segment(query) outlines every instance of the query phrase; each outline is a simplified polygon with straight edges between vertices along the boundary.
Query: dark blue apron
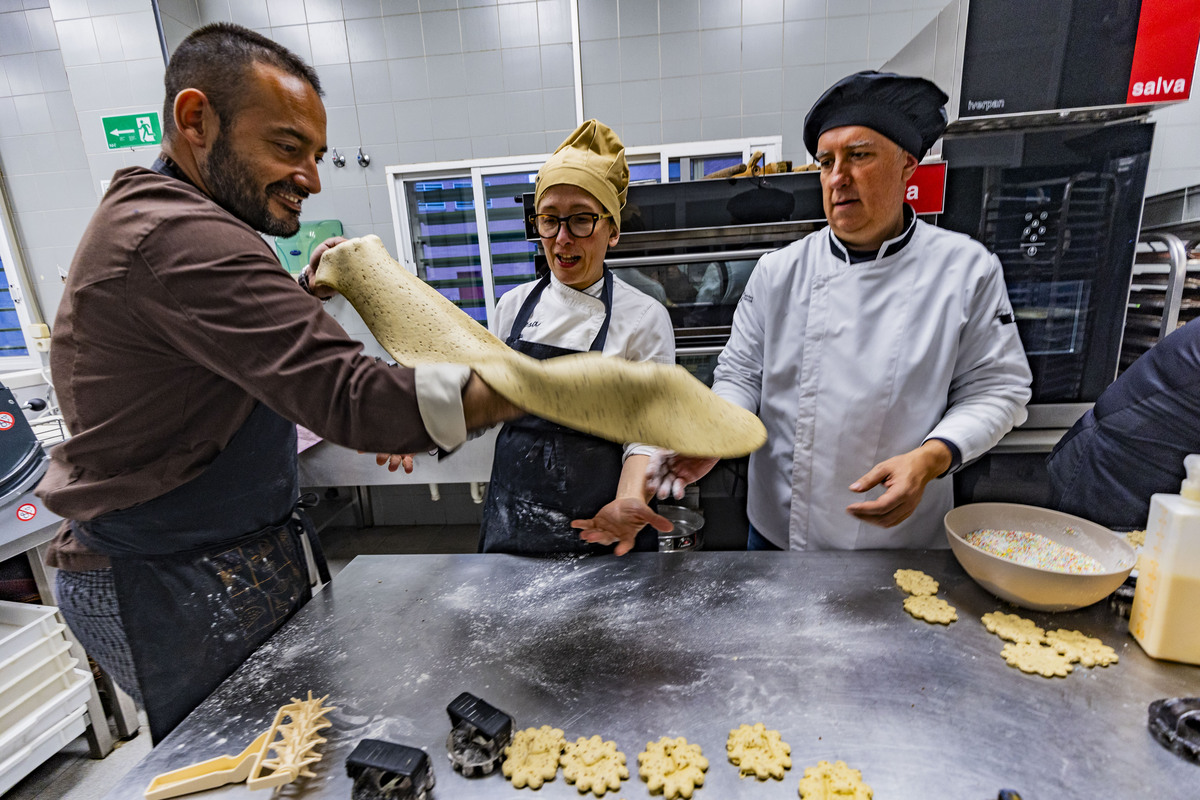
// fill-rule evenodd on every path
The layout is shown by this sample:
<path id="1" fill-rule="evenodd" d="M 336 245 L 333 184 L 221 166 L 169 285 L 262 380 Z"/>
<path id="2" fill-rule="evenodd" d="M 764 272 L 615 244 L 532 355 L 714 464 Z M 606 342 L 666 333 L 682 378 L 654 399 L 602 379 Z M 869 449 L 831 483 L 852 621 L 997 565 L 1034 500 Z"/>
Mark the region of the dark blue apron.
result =
<path id="1" fill-rule="evenodd" d="M 579 538 L 580 531 L 569 526 L 572 520 L 591 518 L 615 497 L 623 462 L 621 445 L 530 415 L 505 423 L 497 437 L 490 481 L 483 513 L 479 551 L 485 553 L 545 554 L 550 553 L 611 553 L 615 546 L 587 543 Z M 520 308 L 506 343 L 515 350 L 540 360 L 577 352 L 565 348 L 522 340 L 520 335 L 550 279 L 549 274 L 541 279 Z M 612 312 L 613 276 L 605 267 L 602 297 L 606 317 L 589 350 L 600 352 L 605 344 Z M 657 550 L 657 534 L 648 527 L 639 532 L 634 550 Z"/>
<path id="2" fill-rule="evenodd" d="M 130 646 L 153 740 L 157 744 L 312 595 L 301 535 L 307 533 L 320 566 L 319 544 L 300 506 L 295 425 L 259 402 L 220 454 L 196 478 L 159 497 L 136 506 L 107 513 L 86 522 L 72 521 L 73 534 L 90 549 L 110 557 L 120 613 Z M 158 161 L 156 170 L 178 178 L 174 170 Z"/>

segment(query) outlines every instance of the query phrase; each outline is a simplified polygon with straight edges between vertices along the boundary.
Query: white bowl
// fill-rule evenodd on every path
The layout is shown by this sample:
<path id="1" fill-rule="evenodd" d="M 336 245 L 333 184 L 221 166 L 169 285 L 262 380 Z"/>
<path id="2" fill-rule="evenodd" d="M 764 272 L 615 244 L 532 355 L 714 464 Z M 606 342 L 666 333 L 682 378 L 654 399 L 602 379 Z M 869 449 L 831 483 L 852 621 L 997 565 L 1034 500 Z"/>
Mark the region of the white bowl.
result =
<path id="1" fill-rule="evenodd" d="M 986 590 L 1015 605 L 1032 610 L 1055 612 L 1080 608 L 1099 601 L 1115 591 L 1125 580 L 1136 563 L 1136 555 L 1125 539 L 1102 526 L 1082 518 L 1049 509 L 1019 504 L 994 502 L 969 504 L 955 508 L 946 514 L 944 522 L 950 547 L 963 569 Z M 1075 574 L 1019 564 L 988 552 L 965 541 L 966 535 L 981 529 L 1029 531 L 1076 550 L 1097 560 L 1104 566 L 1104 573 Z"/>

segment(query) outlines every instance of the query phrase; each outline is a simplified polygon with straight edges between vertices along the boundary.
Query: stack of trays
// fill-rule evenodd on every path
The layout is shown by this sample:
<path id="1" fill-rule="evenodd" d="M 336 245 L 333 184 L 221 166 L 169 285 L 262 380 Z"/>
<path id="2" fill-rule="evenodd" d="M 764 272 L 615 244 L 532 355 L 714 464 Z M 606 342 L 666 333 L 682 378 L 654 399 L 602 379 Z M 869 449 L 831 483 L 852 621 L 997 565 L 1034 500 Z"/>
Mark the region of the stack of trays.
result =
<path id="1" fill-rule="evenodd" d="M 92 678 L 90 673 L 76 668 L 77 660 L 69 656 L 63 625 L 56 618 L 56 608 L 0 601 L 0 795 L 5 792 L 40 764 L 85 730 L 87 723 L 85 714 Z"/>

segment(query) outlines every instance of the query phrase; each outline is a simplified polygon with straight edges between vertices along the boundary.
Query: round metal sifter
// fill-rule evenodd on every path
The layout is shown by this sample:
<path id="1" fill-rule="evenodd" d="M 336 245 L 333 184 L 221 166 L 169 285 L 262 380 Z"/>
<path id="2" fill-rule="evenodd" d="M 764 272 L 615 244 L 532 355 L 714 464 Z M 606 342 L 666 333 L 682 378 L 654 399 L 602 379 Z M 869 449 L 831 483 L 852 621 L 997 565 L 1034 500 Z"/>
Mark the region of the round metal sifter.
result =
<path id="1" fill-rule="evenodd" d="M 671 521 L 674 526 L 672 532 L 658 532 L 658 552 L 673 552 L 700 549 L 703 542 L 704 516 L 699 512 L 685 507 L 672 505 L 660 505 L 657 510 L 659 514 Z"/>

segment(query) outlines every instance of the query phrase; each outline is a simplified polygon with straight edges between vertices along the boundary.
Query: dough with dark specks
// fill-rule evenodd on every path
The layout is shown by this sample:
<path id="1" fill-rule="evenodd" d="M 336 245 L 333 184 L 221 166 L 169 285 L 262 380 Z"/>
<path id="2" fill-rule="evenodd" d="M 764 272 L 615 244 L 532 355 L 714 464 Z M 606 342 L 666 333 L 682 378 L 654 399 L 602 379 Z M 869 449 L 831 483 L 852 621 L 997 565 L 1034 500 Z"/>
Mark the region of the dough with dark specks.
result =
<path id="1" fill-rule="evenodd" d="M 521 409 L 551 421 L 619 443 L 642 442 L 693 456 L 728 458 L 747 455 L 766 443 L 766 430 L 757 416 L 719 397 L 681 366 L 624 360 L 595 353 L 579 353 L 541 361 L 512 350 L 438 292 L 393 260 L 376 235 L 350 240 L 324 252 L 312 284 L 336 289 L 354 306 L 380 344 L 403 366 L 427 363 L 452 363 L 470 366 L 493 390 Z"/>
<path id="2" fill-rule="evenodd" d="M 904 610 L 914 617 L 931 623 L 944 624 L 948 625 L 957 620 L 956 610 L 943 599 L 934 596 L 924 595 L 911 595 L 905 598 L 903 605 Z"/>
<path id="3" fill-rule="evenodd" d="M 873 794 L 871 787 L 863 782 L 861 771 L 850 767 L 843 761 L 839 760 L 832 763 L 822 760 L 814 767 L 806 767 L 799 785 L 799 795 L 802 800 L 872 800 Z"/>

